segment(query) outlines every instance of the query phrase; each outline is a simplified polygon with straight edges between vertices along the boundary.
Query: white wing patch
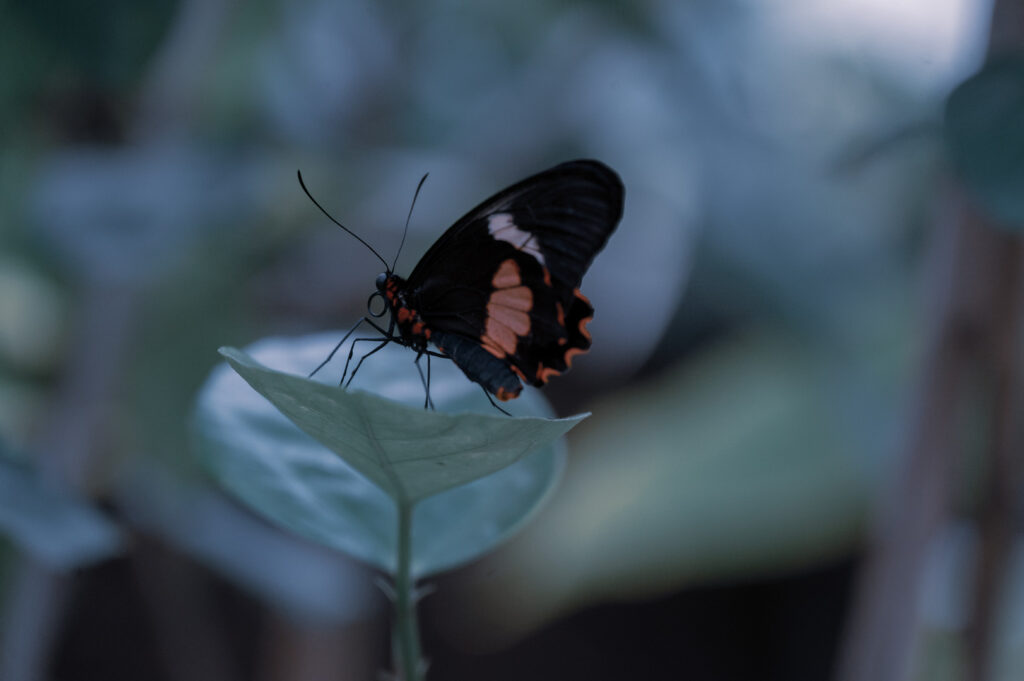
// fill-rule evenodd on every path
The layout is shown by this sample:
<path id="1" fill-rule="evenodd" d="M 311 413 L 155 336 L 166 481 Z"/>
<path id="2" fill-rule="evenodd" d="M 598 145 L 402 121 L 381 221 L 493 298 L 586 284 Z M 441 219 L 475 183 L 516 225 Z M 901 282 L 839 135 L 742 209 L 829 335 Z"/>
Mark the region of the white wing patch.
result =
<path id="1" fill-rule="evenodd" d="M 508 242 L 518 249 L 532 256 L 544 267 L 545 262 L 539 243 L 535 236 L 518 228 L 513 221 L 512 215 L 507 213 L 496 213 L 489 216 L 488 221 L 488 231 L 496 239 Z"/>

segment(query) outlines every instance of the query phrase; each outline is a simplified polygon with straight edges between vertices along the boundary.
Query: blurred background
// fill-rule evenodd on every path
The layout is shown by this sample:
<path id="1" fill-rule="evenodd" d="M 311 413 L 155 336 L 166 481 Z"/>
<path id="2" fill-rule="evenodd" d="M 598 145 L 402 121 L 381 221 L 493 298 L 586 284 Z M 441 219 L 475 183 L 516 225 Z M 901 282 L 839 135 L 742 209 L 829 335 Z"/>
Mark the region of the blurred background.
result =
<path id="1" fill-rule="evenodd" d="M 942 144 L 943 98 L 982 63 L 989 41 L 992 3 L 972 0 L 565 1 L 184 0 L 6 1 L 0 13 L 0 679 L 365 680 L 389 665 L 387 604 L 364 566 L 277 531 L 209 483 L 189 452 L 188 410 L 221 345 L 244 345 L 263 336 L 348 328 L 362 312 L 380 266 L 372 254 L 324 219 L 298 188 L 296 168 L 323 205 L 387 256 L 395 252 L 416 182 L 428 171 L 397 272 L 406 273 L 442 230 L 487 194 L 569 158 L 596 157 L 620 172 L 626 187 L 626 215 L 582 287 L 596 307 L 593 351 L 545 391 L 560 414 L 594 412 L 570 437 L 570 462 L 563 486 L 528 528 L 486 559 L 444 575 L 421 609 L 432 679 L 828 679 L 840 667 L 863 592 L 857 579 L 912 432 L 950 248 L 940 236 L 957 209 Z M 905 668 L 914 679 L 959 679 L 970 666 L 970 607 L 983 465 L 965 456 L 952 463 L 946 509 L 916 553 L 922 568 L 906 593 L 914 633 Z M 990 635 L 991 678 L 1016 679 L 1024 665 L 1024 563 L 1011 560 Z M 980 380 L 956 441 L 983 440 L 986 398 Z"/>

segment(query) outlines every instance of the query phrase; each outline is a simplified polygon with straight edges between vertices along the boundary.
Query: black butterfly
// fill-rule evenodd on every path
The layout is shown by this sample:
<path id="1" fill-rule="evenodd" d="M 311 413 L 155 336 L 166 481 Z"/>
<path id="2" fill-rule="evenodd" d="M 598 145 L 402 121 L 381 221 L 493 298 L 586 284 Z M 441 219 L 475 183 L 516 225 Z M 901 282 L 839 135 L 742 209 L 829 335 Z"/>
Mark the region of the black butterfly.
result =
<path id="1" fill-rule="evenodd" d="M 427 377 L 420 371 L 427 393 L 425 404 L 432 406 L 429 394 L 429 358 L 449 358 L 488 394 L 504 401 L 519 396 L 523 381 L 538 387 L 569 368 L 573 357 L 588 350 L 592 341 L 586 325 L 593 317 L 593 307 L 579 289 L 582 277 L 617 225 L 622 215 L 624 188 L 618 175 L 604 164 L 589 159 L 564 163 L 532 176 L 492 196 L 454 223 L 426 253 L 405 280 L 361 238 L 327 215 L 376 254 L 387 270 L 376 278 L 377 290 L 368 301 L 369 315 L 378 318 L 390 311 L 390 320 L 386 329 L 364 316 L 311 375 L 320 370 L 362 322 L 371 325 L 383 338 L 358 338 L 353 341 L 341 382 L 348 385 L 365 359 L 392 341 L 416 350 L 416 368 L 421 357 L 427 355 Z M 378 345 L 362 356 L 345 383 L 356 342 L 378 341 Z M 373 302 L 380 295 L 387 305 L 375 313 Z"/>

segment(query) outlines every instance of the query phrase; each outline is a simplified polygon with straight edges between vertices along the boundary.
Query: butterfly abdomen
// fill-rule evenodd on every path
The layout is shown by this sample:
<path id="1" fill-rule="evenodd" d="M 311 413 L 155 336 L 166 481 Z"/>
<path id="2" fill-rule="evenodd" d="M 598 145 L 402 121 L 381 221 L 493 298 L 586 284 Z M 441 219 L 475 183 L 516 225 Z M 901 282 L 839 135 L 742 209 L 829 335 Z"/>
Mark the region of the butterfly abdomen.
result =
<path id="1" fill-rule="evenodd" d="M 505 401 L 518 397 L 522 389 L 521 381 L 506 362 L 499 359 L 475 342 L 456 334 L 439 332 L 434 334 L 432 339 L 436 346 L 453 360 L 471 381 L 478 383 L 500 400 Z"/>

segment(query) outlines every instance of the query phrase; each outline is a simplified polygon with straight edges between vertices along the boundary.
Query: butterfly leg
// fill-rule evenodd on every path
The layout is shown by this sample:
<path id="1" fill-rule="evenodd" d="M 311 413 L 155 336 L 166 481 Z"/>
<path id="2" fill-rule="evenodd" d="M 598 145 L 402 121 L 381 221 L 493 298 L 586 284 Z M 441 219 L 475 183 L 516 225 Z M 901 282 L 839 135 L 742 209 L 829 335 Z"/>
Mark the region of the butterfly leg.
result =
<path id="1" fill-rule="evenodd" d="M 431 378 L 431 371 L 430 354 L 427 354 L 427 367 L 426 390 L 426 400 L 432 410 L 434 409 L 433 403 L 430 398 L 430 393 L 429 393 Z"/>
<path id="2" fill-rule="evenodd" d="M 306 378 L 311 378 L 330 361 L 336 353 L 361 324 L 368 323 L 387 338 L 391 335 L 387 333 L 375 323 L 367 317 L 362 317 L 345 335 L 336 345 L 328 355 Z"/>
<path id="3" fill-rule="evenodd" d="M 382 342 L 385 344 L 394 340 L 393 338 L 387 337 L 383 338 L 359 338 L 353 339 L 345 364 L 342 376 L 338 385 L 346 385 L 346 378 L 349 374 L 349 367 L 354 356 L 355 347 L 358 342 Z M 375 352 L 381 348 L 376 348 L 368 354 Z"/>
<path id="4" fill-rule="evenodd" d="M 367 358 L 380 350 L 393 340 L 385 338 L 374 348 L 362 356 L 352 371 L 344 385 L 347 388 L 351 383 L 362 364 Z M 380 340 L 378 339 L 358 339 L 361 340 Z"/>
<path id="5" fill-rule="evenodd" d="M 490 393 L 481 385 L 481 389 L 482 388 L 485 395 L 493 407 L 507 416 L 511 416 L 513 415 L 498 405 L 494 400 Z"/>
<path id="6" fill-rule="evenodd" d="M 430 354 L 426 351 L 422 351 L 418 353 L 414 363 L 419 373 L 420 377 L 425 389 L 425 398 L 424 409 L 430 408 L 433 411 L 435 408 L 430 397 Z M 427 356 L 427 372 L 425 377 L 419 364 L 419 360 L 425 353 Z"/>

